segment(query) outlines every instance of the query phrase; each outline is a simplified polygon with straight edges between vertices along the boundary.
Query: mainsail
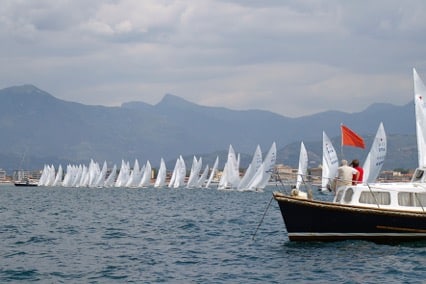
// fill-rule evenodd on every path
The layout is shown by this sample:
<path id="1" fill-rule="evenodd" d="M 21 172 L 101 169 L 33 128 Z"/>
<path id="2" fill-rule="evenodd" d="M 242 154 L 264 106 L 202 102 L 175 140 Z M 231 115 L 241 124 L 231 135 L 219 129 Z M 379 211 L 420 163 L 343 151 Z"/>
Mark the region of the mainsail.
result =
<path id="1" fill-rule="evenodd" d="M 175 181 L 173 185 L 174 188 L 178 188 L 183 186 L 185 182 L 186 172 L 186 167 L 185 162 L 181 154 L 178 160 L 179 165 L 177 170 L 176 175 Z"/>
<path id="2" fill-rule="evenodd" d="M 166 166 L 163 158 L 161 158 L 160 164 L 160 168 L 159 168 L 156 180 L 154 184 L 154 187 L 161 187 L 165 186 L 166 176 Z"/>
<path id="3" fill-rule="evenodd" d="M 226 164 L 225 164 L 221 180 L 219 184 L 219 189 L 229 189 L 236 188 L 238 185 L 240 181 L 239 172 L 239 159 L 237 159 L 235 152 L 232 146 L 230 144 L 229 148 L 227 160 Z"/>
<path id="4" fill-rule="evenodd" d="M 386 135 L 383 124 L 381 121 L 369 153 L 368 154 L 363 166 L 364 173 L 363 178 L 363 183 L 370 183 L 375 182 L 380 172 L 386 156 L 387 150 L 387 142 Z"/>
<path id="5" fill-rule="evenodd" d="M 301 142 L 300 153 L 299 158 L 299 162 L 297 175 L 296 182 L 296 188 L 299 189 L 301 185 L 302 184 L 303 184 L 306 179 L 308 166 L 308 158 L 307 151 L 303 142 Z"/>
<path id="6" fill-rule="evenodd" d="M 209 187 L 216 173 L 216 171 L 218 167 L 219 157 L 216 157 L 214 164 L 212 169 L 208 180 L 205 186 L 206 188 L 210 188 Z"/>
<path id="7" fill-rule="evenodd" d="M 197 181 L 197 182 L 195 187 L 199 188 L 203 187 L 204 184 L 206 179 L 207 179 L 208 171 L 209 171 L 209 167 L 207 164 L 204 170 L 201 175 Z"/>
<path id="8" fill-rule="evenodd" d="M 426 106 L 424 101 L 426 94 L 426 87 L 414 68 L 413 69 L 414 89 L 415 97 L 414 95 L 415 108 L 416 126 L 416 130 L 418 153 L 418 160 L 419 168 L 426 168 Z"/>
<path id="9" fill-rule="evenodd" d="M 239 190 L 243 190 L 246 189 L 249 183 L 253 178 L 262 163 L 262 154 L 261 149 L 259 145 L 258 144 L 253 155 L 252 160 L 239 184 L 238 187 Z"/>
<path id="10" fill-rule="evenodd" d="M 336 176 L 337 172 L 338 165 L 338 161 L 337 154 L 333 145 L 331 141 L 323 130 L 323 146 L 322 169 L 322 176 L 321 191 L 326 191 L 331 189 L 332 182 Z"/>
<path id="11" fill-rule="evenodd" d="M 250 190 L 263 190 L 267 184 L 274 170 L 275 165 L 276 161 L 276 144 L 277 143 L 273 142 L 263 162 L 250 182 L 248 186 L 249 191 Z"/>
<path id="12" fill-rule="evenodd" d="M 152 167 L 150 162 L 151 161 L 147 160 L 146 164 L 143 170 L 142 176 L 140 182 L 138 186 L 141 187 L 148 187 L 150 184 L 152 171 Z"/>
<path id="13" fill-rule="evenodd" d="M 190 173 L 187 183 L 187 188 L 192 188 L 197 187 L 198 184 L 199 174 L 201 170 L 202 166 L 202 158 L 200 157 L 198 161 L 194 155 Z"/>

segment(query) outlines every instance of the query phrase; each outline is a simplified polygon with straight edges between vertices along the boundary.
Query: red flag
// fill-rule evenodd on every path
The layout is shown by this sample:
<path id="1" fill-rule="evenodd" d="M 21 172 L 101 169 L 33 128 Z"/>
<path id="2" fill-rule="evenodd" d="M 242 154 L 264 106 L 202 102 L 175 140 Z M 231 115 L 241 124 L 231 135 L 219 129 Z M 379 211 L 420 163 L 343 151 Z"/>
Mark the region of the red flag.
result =
<path id="1" fill-rule="evenodd" d="M 342 124 L 341 126 L 342 138 L 342 146 L 350 146 L 357 147 L 365 149 L 365 144 L 363 138 L 361 137 L 350 129 Z"/>

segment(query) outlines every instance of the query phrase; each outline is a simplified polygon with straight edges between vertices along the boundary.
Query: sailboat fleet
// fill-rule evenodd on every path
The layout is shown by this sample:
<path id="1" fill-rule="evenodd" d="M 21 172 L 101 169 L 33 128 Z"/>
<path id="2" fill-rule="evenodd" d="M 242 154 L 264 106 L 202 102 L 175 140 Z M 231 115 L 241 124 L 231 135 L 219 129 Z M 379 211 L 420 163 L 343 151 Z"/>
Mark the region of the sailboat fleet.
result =
<path id="1" fill-rule="evenodd" d="M 178 157 L 172 172 L 168 175 L 165 160 L 161 158 L 157 175 L 154 179 L 152 165 L 149 160 L 141 167 L 137 158 L 134 162 L 132 168 L 129 161 L 122 160 L 120 168 L 115 165 L 109 171 L 105 161 L 100 168 L 100 164 L 92 159 L 88 165 L 68 165 L 64 171 L 60 164 L 56 171 L 54 165 L 45 165 L 37 186 L 87 187 L 96 188 L 122 187 L 133 188 L 144 188 L 152 186 L 156 188 L 211 188 L 213 181 L 218 190 L 257 191 L 262 191 L 270 180 L 275 168 L 277 151 L 275 142 L 273 142 L 264 159 L 259 144 L 255 149 L 251 161 L 243 175 L 240 175 L 240 154 L 236 154 L 232 145 L 229 146 L 228 153 L 220 178 L 217 179 L 219 160 L 217 156 L 212 168 L 207 165 L 203 168 L 203 160 L 194 156 L 188 178 L 186 164 L 182 156 Z M 363 165 L 364 173 L 363 183 L 373 183 L 378 177 L 386 156 L 386 135 L 383 124 L 381 122 L 370 150 Z M 329 192 L 333 186 L 339 164 L 337 153 L 330 139 L 323 130 L 322 178 L 320 188 L 321 192 Z M 308 153 L 303 142 L 300 144 L 299 164 L 295 184 L 296 189 L 308 181 Z"/>
<path id="2" fill-rule="evenodd" d="M 177 158 L 173 171 L 168 175 L 164 158 L 161 159 L 157 175 L 154 180 L 151 162 L 147 161 L 141 168 L 136 158 L 132 168 L 128 161 L 122 161 L 120 169 L 115 164 L 112 169 L 108 169 L 105 161 L 101 168 L 98 162 L 91 160 L 88 166 L 84 165 L 68 165 L 64 171 L 60 164 L 56 171 L 54 165 L 45 165 L 38 183 L 39 186 L 88 187 L 117 187 L 140 188 L 151 187 L 160 188 L 164 187 L 173 188 L 209 188 L 214 184 L 220 190 L 255 191 L 262 191 L 270 180 L 275 167 L 277 151 L 275 142 L 273 142 L 264 159 L 259 144 L 255 149 L 251 161 L 243 175 L 240 174 L 240 154 L 236 153 L 232 145 L 229 146 L 227 158 L 219 179 L 217 178 L 219 170 L 219 157 L 217 157 L 212 168 L 207 165 L 203 168 L 203 160 L 194 156 L 188 178 L 186 165 L 182 155 Z M 386 157 L 387 149 L 386 133 L 382 121 L 378 128 L 369 152 L 362 167 L 364 169 L 363 184 L 374 183 L 378 177 Z M 415 70 L 413 70 L 415 89 L 415 102 L 416 122 L 419 168 L 426 168 L 426 114 L 426 109 L 423 96 L 426 92 L 426 88 Z M 339 165 L 339 160 L 336 150 L 327 134 L 323 130 L 322 145 L 322 174 L 319 189 L 323 192 L 330 192 L 333 187 Z M 297 189 L 308 180 L 308 153 L 303 142 L 301 142 L 297 175 L 295 179 L 295 188 Z"/>
<path id="3" fill-rule="evenodd" d="M 40 178 L 38 182 L 38 186 L 86 187 L 93 188 L 108 188 L 112 187 L 141 188 L 151 187 L 160 188 L 164 187 L 173 188 L 210 188 L 218 173 L 219 157 L 216 158 L 212 168 L 207 165 L 203 168 L 203 160 L 194 156 L 188 177 L 186 177 L 187 169 L 185 161 L 181 155 L 176 160 L 175 166 L 168 180 L 167 179 L 167 170 L 165 162 L 163 158 L 161 158 L 157 175 L 154 180 L 152 167 L 149 160 L 141 167 L 137 158 L 134 162 L 132 168 L 130 162 L 122 160 L 120 168 L 114 165 L 112 169 L 108 170 L 106 161 L 101 165 L 92 159 L 88 166 L 84 165 L 68 165 L 64 171 L 60 164 L 56 171 L 54 165 L 45 165 Z M 252 162 L 242 178 L 240 178 L 239 166 L 240 162 L 240 155 L 236 153 L 231 144 L 229 147 L 228 154 L 217 188 L 221 190 L 258 191 L 263 190 L 269 181 L 273 172 L 276 161 L 276 145 L 274 141 L 263 161 L 260 146 L 257 146 Z"/>

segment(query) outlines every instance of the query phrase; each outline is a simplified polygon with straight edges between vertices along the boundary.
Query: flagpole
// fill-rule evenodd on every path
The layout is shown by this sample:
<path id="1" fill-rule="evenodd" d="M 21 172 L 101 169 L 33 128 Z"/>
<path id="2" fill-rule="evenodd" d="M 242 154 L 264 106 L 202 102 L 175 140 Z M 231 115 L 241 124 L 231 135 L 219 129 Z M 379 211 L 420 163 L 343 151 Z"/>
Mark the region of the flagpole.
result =
<path id="1" fill-rule="evenodd" d="M 343 148 L 343 133 L 342 129 L 343 123 L 340 124 L 341 132 L 341 145 L 340 143 L 341 147 L 340 147 L 341 149 L 341 158 L 340 160 L 344 159 Z"/>

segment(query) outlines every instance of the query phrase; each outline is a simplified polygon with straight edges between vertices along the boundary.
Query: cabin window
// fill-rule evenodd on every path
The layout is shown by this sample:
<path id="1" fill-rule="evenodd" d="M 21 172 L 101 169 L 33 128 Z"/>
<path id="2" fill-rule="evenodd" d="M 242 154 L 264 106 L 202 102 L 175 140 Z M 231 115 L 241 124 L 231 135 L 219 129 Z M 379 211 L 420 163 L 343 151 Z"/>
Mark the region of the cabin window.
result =
<path id="1" fill-rule="evenodd" d="M 390 196 L 389 192 L 381 192 L 373 191 L 375 192 L 367 191 L 362 191 L 359 200 L 360 203 L 370 204 L 389 205 L 390 205 Z"/>
<path id="2" fill-rule="evenodd" d="M 342 195 L 344 191 L 342 190 L 338 190 L 336 195 L 335 202 L 340 202 L 340 201 L 342 197 Z"/>
<path id="3" fill-rule="evenodd" d="M 344 202 L 347 203 L 351 202 L 353 194 L 354 193 L 352 188 L 348 188 L 345 192 L 344 198 Z"/>
<path id="4" fill-rule="evenodd" d="M 426 193 L 403 192 L 402 192 L 398 193 L 398 204 L 401 206 L 422 207 L 426 207 Z"/>

